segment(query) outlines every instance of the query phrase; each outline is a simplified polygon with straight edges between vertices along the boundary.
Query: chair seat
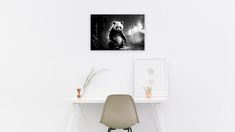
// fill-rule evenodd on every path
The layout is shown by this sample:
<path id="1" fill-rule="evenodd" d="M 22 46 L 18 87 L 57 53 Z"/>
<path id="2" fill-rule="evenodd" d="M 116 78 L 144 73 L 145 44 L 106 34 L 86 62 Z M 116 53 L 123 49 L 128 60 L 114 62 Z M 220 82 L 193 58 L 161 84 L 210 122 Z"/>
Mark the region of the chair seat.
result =
<path id="1" fill-rule="evenodd" d="M 119 94 L 115 94 L 117 95 L 112 95 L 108 96 L 105 102 L 103 111 L 101 119 L 101 121 L 99 121 L 111 129 L 108 130 L 115 129 L 125 129 L 129 131 L 131 131 L 131 127 L 139 122 L 137 113 L 136 109 L 135 104 L 132 97 L 129 95 Z"/>

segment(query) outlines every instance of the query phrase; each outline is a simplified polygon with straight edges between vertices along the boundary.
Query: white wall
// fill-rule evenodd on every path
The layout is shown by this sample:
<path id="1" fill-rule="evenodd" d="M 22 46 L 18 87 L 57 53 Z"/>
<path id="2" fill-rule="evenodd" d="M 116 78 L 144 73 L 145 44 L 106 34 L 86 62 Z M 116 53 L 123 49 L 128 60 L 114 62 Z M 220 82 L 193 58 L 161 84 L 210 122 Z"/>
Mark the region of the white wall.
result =
<path id="1" fill-rule="evenodd" d="M 168 60 L 170 99 L 163 107 L 165 122 L 168 132 L 212 132 L 235 131 L 233 126 L 235 117 L 235 93 L 233 79 L 235 62 L 233 60 L 235 28 L 235 6 L 232 0 L 175 0 L 165 1 L 121 0 L 117 1 L 99 0 L 88 0 L 84 1 L 74 0 L 42 0 L 38 1 L 24 0 L 0 0 L 0 132 L 66 132 L 71 106 L 63 101 L 64 98 L 75 95 L 76 88 L 82 85 L 85 76 L 92 67 L 98 68 L 109 67 L 109 72 L 103 73 L 99 75 L 88 92 L 90 96 L 104 96 L 113 92 L 131 93 L 133 89 L 133 58 L 145 56 L 165 56 Z M 146 50 L 142 52 L 90 52 L 89 47 L 89 18 L 91 13 L 144 13 L 146 17 Z M 103 106 L 88 106 L 87 112 L 91 115 L 89 121 L 93 124 L 91 128 L 100 131 L 106 131 L 105 127 L 96 124 L 100 118 L 97 114 Z M 149 127 L 143 124 L 139 130 L 145 130 Z M 142 116 L 143 112 L 147 113 L 147 107 L 143 107 Z M 148 124 L 149 120 L 145 119 L 143 123 Z"/>

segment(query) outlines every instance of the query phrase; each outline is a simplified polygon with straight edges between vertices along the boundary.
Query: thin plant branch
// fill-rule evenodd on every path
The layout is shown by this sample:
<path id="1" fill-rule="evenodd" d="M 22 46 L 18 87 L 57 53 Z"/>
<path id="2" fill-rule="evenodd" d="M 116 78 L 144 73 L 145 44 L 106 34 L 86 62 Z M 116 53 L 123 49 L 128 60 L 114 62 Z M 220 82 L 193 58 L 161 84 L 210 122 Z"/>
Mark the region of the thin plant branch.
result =
<path id="1" fill-rule="evenodd" d="M 93 68 L 87 77 L 83 87 L 83 92 L 82 96 L 84 96 L 88 86 L 96 75 L 104 71 L 107 71 L 108 69 L 109 68 L 106 68 L 99 70 L 95 72 L 94 73 L 94 69 Z"/>

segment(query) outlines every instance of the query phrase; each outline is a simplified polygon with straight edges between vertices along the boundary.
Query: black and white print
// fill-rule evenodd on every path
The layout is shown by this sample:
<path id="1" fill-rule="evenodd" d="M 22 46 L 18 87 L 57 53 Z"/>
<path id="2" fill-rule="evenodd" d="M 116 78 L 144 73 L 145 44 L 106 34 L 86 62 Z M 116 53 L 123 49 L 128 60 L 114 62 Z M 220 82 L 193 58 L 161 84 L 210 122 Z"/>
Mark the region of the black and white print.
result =
<path id="1" fill-rule="evenodd" d="M 91 50 L 144 50 L 145 48 L 145 34 L 144 15 L 142 14 L 91 14 Z"/>

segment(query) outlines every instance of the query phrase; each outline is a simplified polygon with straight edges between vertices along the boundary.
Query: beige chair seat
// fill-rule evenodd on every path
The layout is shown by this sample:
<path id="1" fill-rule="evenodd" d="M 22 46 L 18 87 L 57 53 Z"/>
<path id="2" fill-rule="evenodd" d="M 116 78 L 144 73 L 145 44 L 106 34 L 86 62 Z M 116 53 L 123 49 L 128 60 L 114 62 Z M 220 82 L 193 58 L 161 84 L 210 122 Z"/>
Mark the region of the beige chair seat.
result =
<path id="1" fill-rule="evenodd" d="M 136 124 L 139 123 L 138 117 L 136 109 L 135 104 L 132 97 L 130 95 L 116 94 L 117 95 L 112 95 L 108 96 L 105 102 L 101 119 L 101 121 L 99 121 L 108 127 L 109 127 L 108 132 L 112 131 L 110 130 L 121 129 L 128 130 L 128 132 L 131 131 L 131 127 Z"/>

